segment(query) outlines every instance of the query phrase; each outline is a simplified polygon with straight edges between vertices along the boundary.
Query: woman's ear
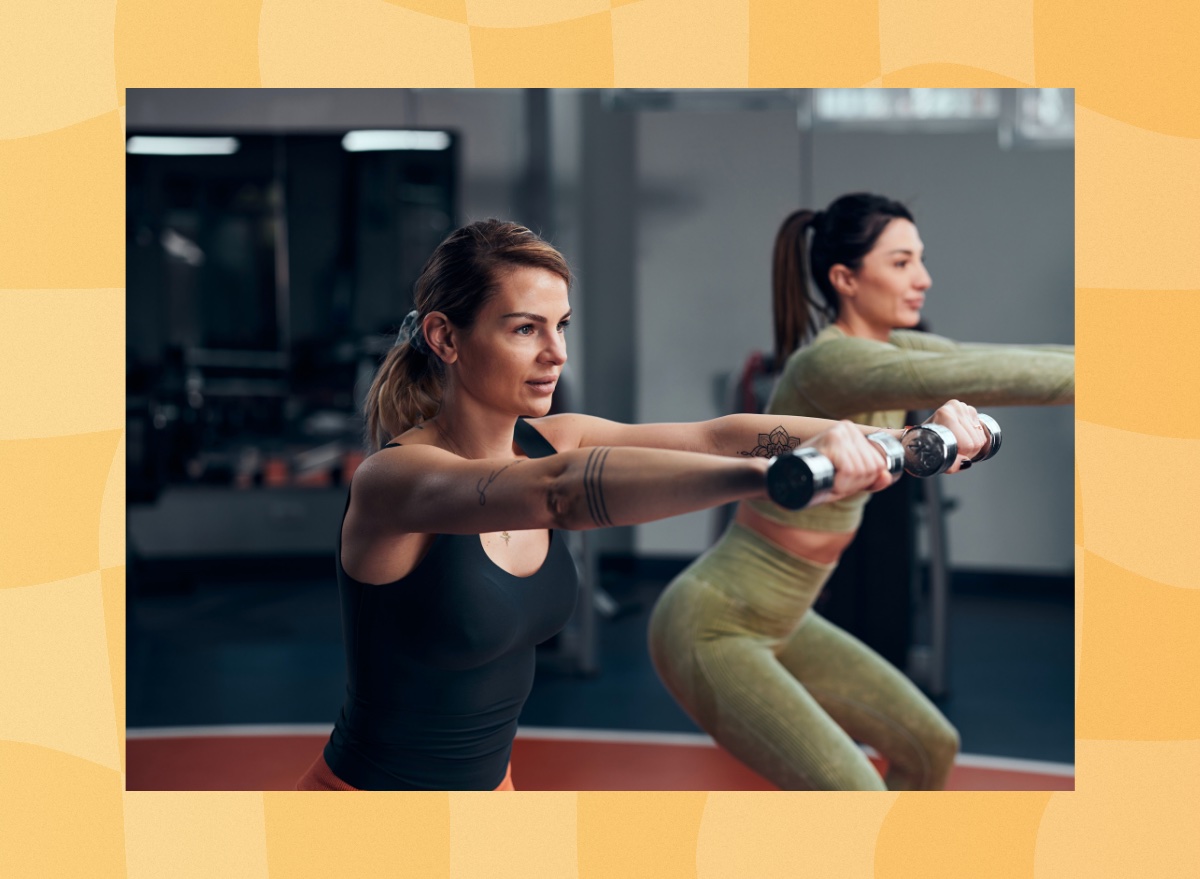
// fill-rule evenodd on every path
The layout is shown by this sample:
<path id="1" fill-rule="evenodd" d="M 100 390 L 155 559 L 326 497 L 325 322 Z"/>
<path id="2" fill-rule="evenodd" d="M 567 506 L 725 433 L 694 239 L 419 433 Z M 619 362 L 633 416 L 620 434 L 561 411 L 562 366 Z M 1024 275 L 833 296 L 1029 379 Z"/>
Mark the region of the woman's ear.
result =
<path id="1" fill-rule="evenodd" d="M 840 296 L 853 297 L 856 293 L 856 274 L 846 266 L 840 263 L 832 266 L 829 270 L 829 280 L 831 285 Z"/>
<path id="2" fill-rule="evenodd" d="M 423 326 L 427 342 L 433 354 L 446 363 L 453 363 L 458 359 L 457 342 L 457 330 L 444 313 L 432 310 L 423 320 Z"/>

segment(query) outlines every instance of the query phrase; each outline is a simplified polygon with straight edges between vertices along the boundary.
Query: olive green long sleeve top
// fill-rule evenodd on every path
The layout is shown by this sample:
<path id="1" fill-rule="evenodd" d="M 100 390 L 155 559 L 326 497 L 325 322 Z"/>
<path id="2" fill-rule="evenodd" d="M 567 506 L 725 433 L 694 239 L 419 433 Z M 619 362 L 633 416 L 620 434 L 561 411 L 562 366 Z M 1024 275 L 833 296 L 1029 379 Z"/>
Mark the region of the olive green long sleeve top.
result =
<path id="1" fill-rule="evenodd" d="M 936 408 L 953 398 L 979 408 L 1008 405 L 1051 405 L 1074 401 L 1074 346 L 965 344 L 932 334 L 908 330 L 893 330 L 887 342 L 849 336 L 832 324 L 789 358 L 767 406 L 768 413 L 850 420 L 883 428 L 902 428 L 907 410 Z M 788 511 L 767 502 L 749 502 L 757 512 L 780 523 L 811 530 L 841 532 L 857 530 L 869 493 L 863 493 L 805 510 Z"/>

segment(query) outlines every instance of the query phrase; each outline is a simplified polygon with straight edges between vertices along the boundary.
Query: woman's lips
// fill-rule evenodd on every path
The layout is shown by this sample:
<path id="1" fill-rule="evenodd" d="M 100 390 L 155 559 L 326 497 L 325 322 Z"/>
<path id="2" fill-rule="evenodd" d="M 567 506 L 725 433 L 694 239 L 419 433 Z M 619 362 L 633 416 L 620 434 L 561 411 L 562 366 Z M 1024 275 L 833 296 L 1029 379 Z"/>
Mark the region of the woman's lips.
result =
<path id="1" fill-rule="evenodd" d="M 549 395 L 554 392 L 557 382 L 556 378 L 541 380 L 532 380 L 525 383 L 537 393 Z"/>

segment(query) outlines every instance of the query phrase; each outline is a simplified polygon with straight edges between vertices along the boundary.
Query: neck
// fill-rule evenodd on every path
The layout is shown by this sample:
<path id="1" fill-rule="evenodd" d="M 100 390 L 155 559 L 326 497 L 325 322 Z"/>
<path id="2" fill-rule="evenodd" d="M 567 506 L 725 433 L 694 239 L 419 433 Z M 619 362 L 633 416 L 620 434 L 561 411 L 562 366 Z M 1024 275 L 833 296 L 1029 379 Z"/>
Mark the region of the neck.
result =
<path id="1" fill-rule="evenodd" d="M 835 323 L 846 335 L 863 338 L 868 338 L 885 342 L 889 340 L 891 327 L 871 325 L 850 309 L 843 309 Z"/>
<path id="2" fill-rule="evenodd" d="M 450 451 L 467 459 L 498 458 L 509 458 L 513 457 L 514 434 L 516 419 L 510 414 L 487 409 L 464 395 L 455 394 L 447 387 L 440 411 L 430 422 L 438 431 L 441 444 Z"/>

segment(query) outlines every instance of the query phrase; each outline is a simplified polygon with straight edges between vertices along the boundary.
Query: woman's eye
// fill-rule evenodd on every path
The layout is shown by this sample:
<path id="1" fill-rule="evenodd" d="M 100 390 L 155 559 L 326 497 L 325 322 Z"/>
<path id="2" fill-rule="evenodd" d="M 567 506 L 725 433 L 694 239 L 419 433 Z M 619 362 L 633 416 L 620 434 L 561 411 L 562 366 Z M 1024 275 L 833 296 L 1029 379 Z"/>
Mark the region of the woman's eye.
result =
<path id="1" fill-rule="evenodd" d="M 900 269 L 904 268 L 908 265 L 908 261 L 901 261 L 896 263 L 895 266 Z"/>
<path id="2" fill-rule="evenodd" d="M 558 325 L 558 329 L 560 333 L 565 331 L 568 326 L 570 325 L 571 321 L 563 321 Z"/>
<path id="3" fill-rule="evenodd" d="M 532 324 L 526 324 L 528 325 L 523 325 L 517 328 L 516 331 L 519 334 L 525 335 L 529 335 L 533 333 L 534 328 Z"/>

